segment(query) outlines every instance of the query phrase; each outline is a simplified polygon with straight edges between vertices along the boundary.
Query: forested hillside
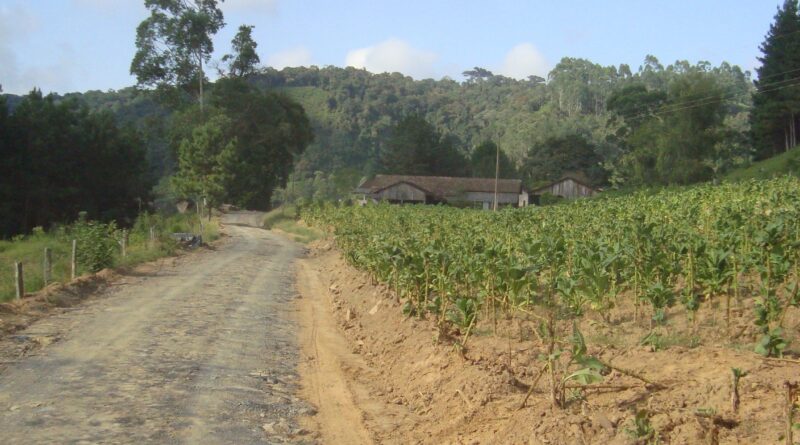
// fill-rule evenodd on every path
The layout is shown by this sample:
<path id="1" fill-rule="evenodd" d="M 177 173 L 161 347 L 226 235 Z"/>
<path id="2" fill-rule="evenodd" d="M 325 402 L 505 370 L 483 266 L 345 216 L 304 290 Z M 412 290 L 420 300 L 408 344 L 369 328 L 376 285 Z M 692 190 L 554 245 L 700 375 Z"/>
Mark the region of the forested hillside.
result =
<path id="1" fill-rule="evenodd" d="M 529 181 L 550 179 L 567 170 L 584 170 L 596 182 L 605 182 L 608 173 L 635 178 L 618 168 L 628 162 L 625 136 L 635 131 L 639 143 L 667 144 L 673 135 L 663 133 L 658 125 L 673 127 L 696 116 L 709 116 L 713 121 L 701 123 L 707 149 L 697 162 L 725 166 L 745 159 L 753 153 L 746 142 L 753 84 L 748 73 L 726 63 L 714 68 L 707 63 L 691 64 L 682 60 L 666 67 L 650 56 L 635 72 L 627 66 L 602 66 L 583 59 L 564 58 L 551 72 L 548 80 L 537 77 L 517 81 L 479 68 L 466 72 L 466 80 L 416 80 L 398 73 L 375 74 L 352 68 L 324 67 L 265 69 L 250 78 L 260 88 L 284 93 L 303 105 L 314 129 L 315 141 L 302 155 L 296 167 L 297 176 L 310 175 L 317 171 L 329 173 L 345 169 L 360 176 L 380 170 L 379 160 L 395 125 L 406 115 L 419 114 L 443 133 L 455 138 L 455 144 L 466 156 L 487 139 L 497 143 Z M 131 88 L 115 92 L 90 92 L 65 96 L 82 100 L 92 108 L 112 110 L 122 123 L 134 123 L 145 134 L 152 174 L 165 175 L 175 166 L 174 156 L 167 151 L 164 111 L 152 100 Z"/>
<path id="2" fill-rule="evenodd" d="M 594 184 L 630 187 L 693 183 L 723 178 L 727 171 L 782 152 L 796 146 L 796 129 L 800 120 L 796 104 L 800 102 L 800 58 L 796 54 L 800 39 L 800 17 L 794 0 L 789 0 L 778 12 L 762 46 L 762 64 L 757 82 L 737 65 L 679 61 L 664 66 L 655 56 L 647 56 L 640 66 L 603 66 L 584 59 L 564 57 L 545 78 L 534 76 L 519 81 L 478 67 L 465 71 L 462 82 L 448 78 L 415 80 L 399 73 L 374 74 L 362 69 L 333 67 L 257 68 L 256 42 L 249 40 L 251 27 L 243 26 L 233 46 L 246 63 L 247 73 L 231 64 L 227 77 L 241 78 L 262 91 L 291 99 L 303 106 L 313 131 L 313 143 L 297 153 L 289 186 L 278 194 L 277 200 L 295 197 L 331 198 L 341 196 L 363 177 L 380 172 L 396 172 L 423 165 L 418 174 L 485 175 L 494 173 L 483 164 L 491 163 L 493 148 L 499 146 L 503 161 L 502 175 L 521 177 L 530 187 L 568 173 L 580 173 Z M 175 106 L 152 93 L 147 82 L 121 91 L 74 93 L 63 97 L 85 103 L 89 108 L 112 111 L 120 124 L 138 128 L 146 145 L 149 179 L 154 182 L 177 172 L 179 142 L 187 137 L 173 122 Z M 199 93 L 191 89 L 193 76 L 179 82 L 191 97 Z M 8 107 L 14 110 L 21 98 L 6 96 Z M 205 86 L 208 97 L 215 97 L 216 83 Z M 427 146 L 414 148 L 414 141 L 429 141 Z"/>

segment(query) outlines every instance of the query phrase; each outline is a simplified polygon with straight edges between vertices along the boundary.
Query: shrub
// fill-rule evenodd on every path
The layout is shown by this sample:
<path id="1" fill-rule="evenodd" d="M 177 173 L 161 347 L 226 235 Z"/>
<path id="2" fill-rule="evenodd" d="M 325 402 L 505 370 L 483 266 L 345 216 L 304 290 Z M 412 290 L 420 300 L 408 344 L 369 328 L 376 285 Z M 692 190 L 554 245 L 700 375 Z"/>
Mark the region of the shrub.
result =
<path id="1" fill-rule="evenodd" d="M 114 237 L 117 225 L 113 222 L 106 224 L 95 221 L 88 221 L 82 217 L 72 227 L 72 233 L 77 242 L 77 260 L 79 265 L 90 272 L 96 272 L 113 265 L 114 257 L 117 246 L 117 242 Z"/>

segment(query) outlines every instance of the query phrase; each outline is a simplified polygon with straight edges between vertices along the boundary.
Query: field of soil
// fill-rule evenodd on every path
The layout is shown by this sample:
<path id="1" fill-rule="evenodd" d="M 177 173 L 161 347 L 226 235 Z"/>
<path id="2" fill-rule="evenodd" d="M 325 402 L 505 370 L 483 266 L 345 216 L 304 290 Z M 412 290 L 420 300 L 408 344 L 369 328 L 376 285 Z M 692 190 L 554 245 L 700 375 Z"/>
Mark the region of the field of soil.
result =
<path id="1" fill-rule="evenodd" d="M 787 424 L 785 382 L 800 382 L 800 361 L 765 359 L 751 351 L 756 332 L 749 324 L 751 307 L 735 307 L 729 337 L 723 319 L 716 319 L 719 310 L 700 313 L 692 337 L 670 333 L 673 328 L 687 333 L 687 318 L 677 310 L 670 314 L 667 326 L 659 329 L 661 341 L 643 346 L 639 342 L 651 329 L 646 321 L 634 322 L 632 310 L 616 309 L 609 324 L 589 315 L 580 324 L 590 353 L 613 367 L 601 383 L 589 388 L 568 390 L 565 409 L 552 407 L 549 376 L 538 378 L 544 367 L 537 357 L 547 349 L 536 335 L 536 320 L 523 316 L 490 324 L 479 324 L 462 355 L 452 344 L 462 333 L 448 332 L 453 338 L 442 338 L 433 321 L 403 316 L 400 305 L 385 286 L 371 284 L 367 275 L 348 266 L 329 242 L 317 242 L 308 258 L 298 262 L 299 311 L 303 352 L 300 367 L 305 398 L 316 407 L 317 415 L 305 419 L 305 424 L 320 435 L 322 443 L 441 444 L 721 444 L 784 444 Z M 732 406 L 732 367 L 747 372 L 738 385 L 741 400 L 735 413 Z M 793 337 L 800 335 L 800 317 L 794 311 L 786 318 Z M 528 389 L 536 383 L 523 407 Z"/>

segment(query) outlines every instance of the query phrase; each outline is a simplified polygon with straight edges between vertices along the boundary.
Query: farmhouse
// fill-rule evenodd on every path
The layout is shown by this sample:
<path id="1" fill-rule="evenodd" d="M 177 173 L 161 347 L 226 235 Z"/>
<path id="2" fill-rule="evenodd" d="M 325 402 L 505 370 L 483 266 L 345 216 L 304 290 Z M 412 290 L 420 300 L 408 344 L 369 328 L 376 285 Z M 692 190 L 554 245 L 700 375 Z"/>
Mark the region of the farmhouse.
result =
<path id="1" fill-rule="evenodd" d="M 418 203 L 431 204 L 440 203 L 465 204 L 485 209 L 492 209 L 495 197 L 495 179 L 490 178 L 443 177 L 429 176 L 378 175 L 361 183 L 354 191 L 365 202 L 369 200 L 376 201 L 386 201 L 394 203 Z M 528 192 L 523 188 L 521 180 L 511 179 L 498 179 L 497 184 L 497 198 L 498 206 L 507 206 L 522 207 L 528 205 Z"/>
<path id="2" fill-rule="evenodd" d="M 542 187 L 532 190 L 531 195 L 535 196 L 538 203 L 538 197 L 545 194 L 549 194 L 554 196 L 558 196 L 567 199 L 571 199 L 583 197 L 589 197 L 594 195 L 599 192 L 590 186 L 583 180 L 574 175 L 567 175 L 556 181 Z"/>

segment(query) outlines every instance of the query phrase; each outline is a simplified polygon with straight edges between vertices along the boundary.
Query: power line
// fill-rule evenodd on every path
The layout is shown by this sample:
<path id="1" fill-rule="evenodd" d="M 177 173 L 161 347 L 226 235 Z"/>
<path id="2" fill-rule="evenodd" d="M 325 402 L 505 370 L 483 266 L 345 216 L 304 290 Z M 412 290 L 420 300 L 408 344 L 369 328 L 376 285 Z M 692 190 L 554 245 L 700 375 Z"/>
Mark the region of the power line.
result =
<path id="1" fill-rule="evenodd" d="M 749 95 L 762 94 L 780 90 L 786 88 L 800 85 L 800 82 L 792 83 L 780 86 L 778 85 L 790 82 L 800 81 L 800 76 L 793 78 L 775 82 L 771 84 L 767 88 L 752 92 L 732 93 L 728 95 L 718 96 L 709 96 L 705 98 L 697 99 L 680 103 L 666 105 L 655 111 L 647 113 L 641 113 L 627 116 L 623 114 L 617 114 L 625 119 L 636 119 L 650 116 L 666 114 L 711 104 L 717 102 L 732 99 L 736 97 Z"/>
<path id="2" fill-rule="evenodd" d="M 636 120 L 635 119 L 661 115 L 699 107 L 711 104 L 715 102 L 719 102 L 750 94 L 761 94 L 795 86 L 800 86 L 800 82 L 777 87 L 768 90 L 758 91 L 751 93 L 748 92 L 744 93 L 735 93 L 728 96 L 708 97 L 704 102 L 675 108 L 659 110 L 649 113 L 642 113 L 638 115 L 634 115 L 627 117 L 622 115 L 623 118 Z M 800 80 L 800 77 L 793 79 L 794 80 Z"/>

